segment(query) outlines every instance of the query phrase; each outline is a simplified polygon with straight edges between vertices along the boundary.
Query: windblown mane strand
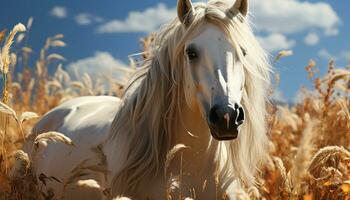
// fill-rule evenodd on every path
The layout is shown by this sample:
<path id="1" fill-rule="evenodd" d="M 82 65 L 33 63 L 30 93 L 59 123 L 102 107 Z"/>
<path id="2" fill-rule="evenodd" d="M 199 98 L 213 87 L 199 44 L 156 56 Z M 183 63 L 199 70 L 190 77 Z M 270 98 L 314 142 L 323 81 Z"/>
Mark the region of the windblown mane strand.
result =
<path id="1" fill-rule="evenodd" d="M 178 21 L 174 21 L 163 29 L 157 36 L 154 44 L 155 48 L 152 58 L 146 61 L 142 71 L 136 74 L 128 90 L 123 98 L 121 107 L 112 123 L 109 139 L 114 140 L 121 138 L 125 139 L 127 144 L 130 148 L 127 152 L 126 160 L 123 164 L 123 169 L 112 179 L 112 194 L 122 194 L 131 193 L 136 190 L 139 182 L 156 176 L 164 164 L 167 152 L 172 146 L 176 135 L 171 133 L 177 132 L 178 106 L 178 102 L 181 97 L 181 93 L 177 86 L 181 83 L 179 74 L 173 72 L 178 69 L 171 65 L 174 47 L 183 35 L 183 29 Z"/>
<path id="2" fill-rule="evenodd" d="M 249 18 L 242 20 L 244 16 L 237 16 L 232 19 L 225 18 L 218 21 L 216 17 L 212 18 L 209 16 L 214 16 L 208 13 L 207 18 L 209 22 L 216 24 L 224 30 L 225 30 L 237 51 L 237 56 L 243 65 L 246 79 L 242 102 L 247 117 L 246 122 L 241 129 L 239 139 L 235 141 L 223 142 L 219 146 L 220 150 L 217 158 L 222 165 L 219 170 L 221 176 L 221 180 L 229 182 L 234 178 L 238 178 L 243 183 L 249 186 L 255 183 L 255 177 L 257 168 L 266 155 L 267 140 L 265 122 L 266 114 L 267 90 L 270 85 L 270 74 L 271 70 L 267 58 L 265 51 L 262 49 L 252 33 L 249 23 Z M 240 49 L 241 47 L 246 50 L 247 54 L 245 57 Z"/>
<path id="3" fill-rule="evenodd" d="M 243 126 L 238 140 L 225 142 L 219 142 L 213 141 L 212 146 L 209 150 L 216 152 L 216 156 L 218 167 L 218 174 L 224 185 L 231 182 L 233 179 L 238 178 L 243 183 L 249 186 L 255 183 L 255 177 L 257 168 L 262 160 L 263 162 L 266 157 L 267 140 L 266 131 L 266 121 L 265 123 L 266 113 L 267 91 L 270 86 L 270 77 L 271 69 L 265 52 L 261 47 L 252 32 L 249 22 L 249 18 L 245 18 L 238 13 L 237 15 L 232 18 L 226 12 L 230 5 L 225 1 L 209 1 L 208 5 L 202 4 L 197 4 L 194 20 L 188 29 L 188 33 L 180 44 L 184 44 L 187 39 L 192 36 L 206 23 L 210 23 L 215 25 L 225 32 L 236 50 L 237 56 L 242 63 L 244 68 L 246 80 L 242 103 L 247 115 L 246 123 Z M 183 52 L 183 46 L 180 46 L 175 57 L 179 57 Z M 245 57 L 240 48 L 246 49 L 247 54 Z M 185 92 L 187 88 L 183 88 Z M 189 73 L 188 71 L 184 76 Z"/>
<path id="4" fill-rule="evenodd" d="M 239 139 L 234 141 L 222 142 L 217 147 L 217 160 L 219 164 L 219 175 L 224 184 L 231 182 L 234 178 L 238 178 L 243 183 L 247 186 L 254 184 L 257 167 L 266 157 L 267 140 L 266 131 L 266 124 L 265 120 L 266 116 L 267 91 L 270 86 L 270 77 L 271 69 L 265 52 L 261 47 L 254 36 L 250 27 L 249 21 L 249 17 L 245 18 L 239 14 L 233 18 L 223 17 L 228 5 L 221 1 L 211 2 L 206 10 L 205 18 L 209 22 L 216 25 L 226 32 L 233 45 L 236 49 L 237 55 L 239 59 L 242 63 L 244 68 L 246 80 L 242 102 L 247 117 L 246 122 L 241 129 Z M 241 47 L 246 50 L 248 55 L 244 56 Z"/>
<path id="5" fill-rule="evenodd" d="M 167 152 L 174 144 L 181 113 L 181 102 L 184 98 L 189 105 L 188 93 L 193 84 L 189 70 L 184 68 L 184 48 L 185 42 L 196 34 L 205 23 L 212 23 L 225 31 L 236 49 L 239 60 L 243 63 L 246 79 L 242 103 L 247 115 L 246 123 L 242 126 L 238 141 L 220 142 L 213 141 L 210 150 L 215 152 L 218 165 L 218 174 L 226 185 L 235 178 L 248 185 L 253 184 L 256 167 L 265 154 L 267 141 L 265 122 L 266 109 L 265 109 L 267 88 L 270 82 L 270 67 L 265 53 L 256 40 L 250 28 L 248 19 L 242 22 L 240 17 L 228 18 L 225 11 L 230 5 L 223 1 L 211 1 L 207 4 L 200 3 L 195 5 L 196 12 L 190 26 L 187 30 L 177 19 L 162 29 L 156 37 L 152 59 L 146 61 L 142 71 L 137 74 L 131 84 L 122 101 L 122 105 L 113 122 L 111 132 L 108 140 L 117 140 L 122 138 L 128 147 L 126 159 L 121 170 L 113 178 L 111 188 L 112 195 L 133 193 L 137 188 L 142 180 L 146 180 L 162 173 Z M 247 56 L 242 55 L 241 46 L 247 51 Z"/>

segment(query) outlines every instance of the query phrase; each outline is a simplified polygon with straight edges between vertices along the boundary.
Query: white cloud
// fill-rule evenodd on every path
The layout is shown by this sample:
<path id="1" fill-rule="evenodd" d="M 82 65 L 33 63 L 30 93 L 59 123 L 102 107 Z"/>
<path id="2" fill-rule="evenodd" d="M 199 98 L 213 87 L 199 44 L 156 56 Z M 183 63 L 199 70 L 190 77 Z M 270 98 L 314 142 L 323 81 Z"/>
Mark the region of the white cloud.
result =
<path id="1" fill-rule="evenodd" d="M 97 28 L 99 33 L 106 33 L 129 32 L 143 32 L 148 33 L 156 30 L 163 24 L 170 21 L 176 17 L 176 8 L 168 9 L 165 4 L 159 3 L 157 6 L 149 8 L 141 12 L 137 11 L 133 11 L 129 13 L 127 18 L 124 20 L 119 20 L 117 19 L 109 21 Z"/>
<path id="2" fill-rule="evenodd" d="M 318 29 L 323 31 L 326 36 L 333 36 L 339 33 L 338 27 L 340 24 L 340 18 L 331 6 L 325 2 L 320 2 L 314 3 L 295 0 L 251 0 L 251 12 L 253 16 L 252 20 L 256 26 L 258 30 L 272 34 L 278 33 L 285 38 L 282 34 L 292 34 L 305 31 L 312 29 Z M 124 20 L 116 19 L 109 21 L 97 28 L 99 33 L 137 32 L 141 32 L 148 33 L 156 30 L 163 24 L 170 21 L 176 17 L 176 7 L 172 8 L 167 8 L 162 2 L 157 5 L 149 8 L 143 11 L 131 11 Z M 295 42 L 284 39 L 282 46 L 293 46 Z"/>
<path id="3" fill-rule="evenodd" d="M 81 13 L 77 15 L 76 14 L 75 19 L 76 23 L 80 25 L 89 25 L 96 22 L 101 22 L 104 20 L 101 17 L 86 13 Z"/>
<path id="4" fill-rule="evenodd" d="M 287 103 L 287 100 L 281 91 L 277 89 L 276 88 L 270 98 L 271 100 L 276 102 L 279 103 Z"/>
<path id="5" fill-rule="evenodd" d="M 285 49 L 289 49 L 293 47 L 297 43 L 293 40 L 290 40 L 283 35 L 283 34 L 278 33 L 274 33 L 264 37 L 258 36 L 257 38 L 263 48 L 267 49 L 265 50 L 273 51 Z"/>
<path id="6" fill-rule="evenodd" d="M 332 55 L 328 50 L 323 48 L 324 49 L 319 50 L 318 55 L 320 57 L 327 60 L 335 58 L 336 57 Z"/>
<path id="7" fill-rule="evenodd" d="M 294 96 L 293 100 L 292 100 L 294 104 L 299 104 L 303 102 L 307 97 L 310 97 L 317 96 L 317 93 L 319 93 L 315 90 L 310 90 L 304 87 L 302 89 L 297 92 Z"/>
<path id="8" fill-rule="evenodd" d="M 325 35 L 328 36 L 334 36 L 338 35 L 339 31 L 338 29 L 328 29 L 327 31 L 326 29 Z"/>
<path id="9" fill-rule="evenodd" d="M 75 76 L 78 80 L 84 73 L 90 74 L 88 75 L 94 79 L 100 75 L 104 75 L 111 76 L 122 82 L 125 81 L 126 75 L 132 73 L 132 70 L 125 64 L 121 61 L 113 57 L 110 53 L 106 52 L 96 52 L 93 56 L 81 59 L 71 63 L 67 67 L 67 69 L 70 74 Z"/>
<path id="10" fill-rule="evenodd" d="M 308 34 L 304 39 L 305 44 L 312 46 L 313 46 L 319 43 L 320 39 L 318 35 L 315 33 L 312 32 Z"/>
<path id="11" fill-rule="evenodd" d="M 348 61 L 350 61 L 350 51 L 342 51 L 339 56 L 339 58 L 344 59 Z"/>
<path id="12" fill-rule="evenodd" d="M 329 59 L 338 60 L 349 60 L 350 58 L 350 51 L 342 51 L 338 53 L 337 54 L 337 55 L 334 54 L 329 52 L 327 49 L 324 48 L 320 50 L 319 49 L 318 56 L 326 60 L 331 60 Z"/>
<path id="13" fill-rule="evenodd" d="M 57 18 L 58 18 L 62 19 L 67 17 L 67 11 L 65 7 L 59 6 L 54 6 L 50 12 L 51 15 Z"/>
<path id="14" fill-rule="evenodd" d="M 290 34 L 305 31 L 311 28 L 315 28 L 323 30 L 326 36 L 338 34 L 338 27 L 340 24 L 340 20 L 338 15 L 328 3 L 322 2 L 313 3 L 304 1 L 292 0 L 251 0 L 251 12 L 253 16 L 253 21 L 256 25 L 257 29 L 261 31 L 285 33 Z"/>

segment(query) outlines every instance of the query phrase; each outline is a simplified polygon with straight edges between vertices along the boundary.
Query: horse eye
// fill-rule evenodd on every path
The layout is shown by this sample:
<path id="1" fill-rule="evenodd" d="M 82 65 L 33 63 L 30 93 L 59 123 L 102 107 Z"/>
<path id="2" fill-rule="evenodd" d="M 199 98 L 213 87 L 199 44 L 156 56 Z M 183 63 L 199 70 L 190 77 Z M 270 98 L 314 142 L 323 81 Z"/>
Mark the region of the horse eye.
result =
<path id="1" fill-rule="evenodd" d="M 190 61 L 191 59 L 191 61 L 197 59 L 198 58 L 198 54 L 196 50 L 192 48 L 188 48 L 187 50 L 186 48 L 186 53 Z"/>

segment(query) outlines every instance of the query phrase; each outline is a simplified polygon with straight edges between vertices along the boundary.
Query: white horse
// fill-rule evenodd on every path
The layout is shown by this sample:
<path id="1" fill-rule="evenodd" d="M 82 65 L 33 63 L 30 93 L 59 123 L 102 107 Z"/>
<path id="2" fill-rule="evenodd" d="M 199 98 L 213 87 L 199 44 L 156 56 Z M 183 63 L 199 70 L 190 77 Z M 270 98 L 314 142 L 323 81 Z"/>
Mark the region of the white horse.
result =
<path id="1" fill-rule="evenodd" d="M 85 192 L 73 185 L 72 180 L 87 179 L 94 179 L 104 188 L 110 188 L 108 198 L 124 195 L 136 199 L 160 199 L 183 197 L 194 197 L 198 199 L 218 199 L 224 194 L 230 199 L 234 199 L 236 188 L 254 185 L 257 168 L 265 156 L 267 143 L 265 116 L 266 95 L 270 82 L 270 68 L 264 51 L 260 46 L 251 31 L 247 17 L 248 11 L 248 0 L 238 0 L 231 2 L 213 0 L 206 4 L 202 3 L 192 4 L 190 0 L 178 0 L 178 18 L 164 28 L 157 34 L 152 57 L 144 63 L 144 67 L 135 77 L 122 99 L 111 97 L 83 97 L 74 99 L 62 104 L 45 115 L 32 131 L 34 135 L 48 131 L 62 132 L 72 139 L 76 147 L 68 147 L 62 144 L 49 144 L 47 148 L 33 154 L 33 163 L 36 174 L 56 177 L 63 182 L 69 182 L 66 187 L 56 181 L 48 181 L 46 188 L 52 188 L 56 196 L 71 199 L 85 198 L 89 199 L 104 198 L 101 193 Z M 174 158 L 166 155 L 176 144 L 185 144 L 188 148 L 179 153 L 173 150 Z M 31 152 L 32 141 L 27 141 L 27 151 Z M 87 173 L 77 174 L 77 168 Z"/>

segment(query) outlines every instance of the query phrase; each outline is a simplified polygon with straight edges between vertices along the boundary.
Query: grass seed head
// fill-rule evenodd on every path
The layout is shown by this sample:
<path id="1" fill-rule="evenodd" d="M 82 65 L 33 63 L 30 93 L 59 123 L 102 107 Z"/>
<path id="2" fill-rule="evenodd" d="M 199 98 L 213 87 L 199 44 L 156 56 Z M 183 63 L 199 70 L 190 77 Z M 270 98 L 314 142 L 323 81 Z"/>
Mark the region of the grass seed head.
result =
<path id="1" fill-rule="evenodd" d="M 85 180 L 81 180 L 77 181 L 77 187 L 81 188 L 90 189 L 101 190 L 101 187 L 97 181 L 92 179 L 89 179 Z"/>
<path id="2" fill-rule="evenodd" d="M 13 29 L 10 33 L 7 39 L 6 39 L 4 47 L 2 49 L 1 53 L 2 59 L 1 57 L 3 64 L 3 70 L 4 74 L 7 74 L 9 72 L 10 58 L 10 49 L 13 42 L 15 36 L 18 32 L 22 32 L 26 31 L 26 29 L 24 25 L 20 23 L 16 25 L 15 25 Z"/>
<path id="3" fill-rule="evenodd" d="M 24 123 L 24 122 L 32 119 L 39 118 L 39 115 L 37 113 L 31 112 L 24 112 L 24 114 L 23 112 L 19 118 L 20 123 Z"/>
<path id="4" fill-rule="evenodd" d="M 50 132 L 48 132 L 40 134 L 35 138 L 34 143 L 35 144 L 37 148 L 44 147 L 42 148 L 46 148 L 49 142 L 53 142 L 55 143 L 60 142 L 67 145 L 74 146 L 74 145 L 71 139 L 61 133 L 56 132 L 52 131 Z"/>

